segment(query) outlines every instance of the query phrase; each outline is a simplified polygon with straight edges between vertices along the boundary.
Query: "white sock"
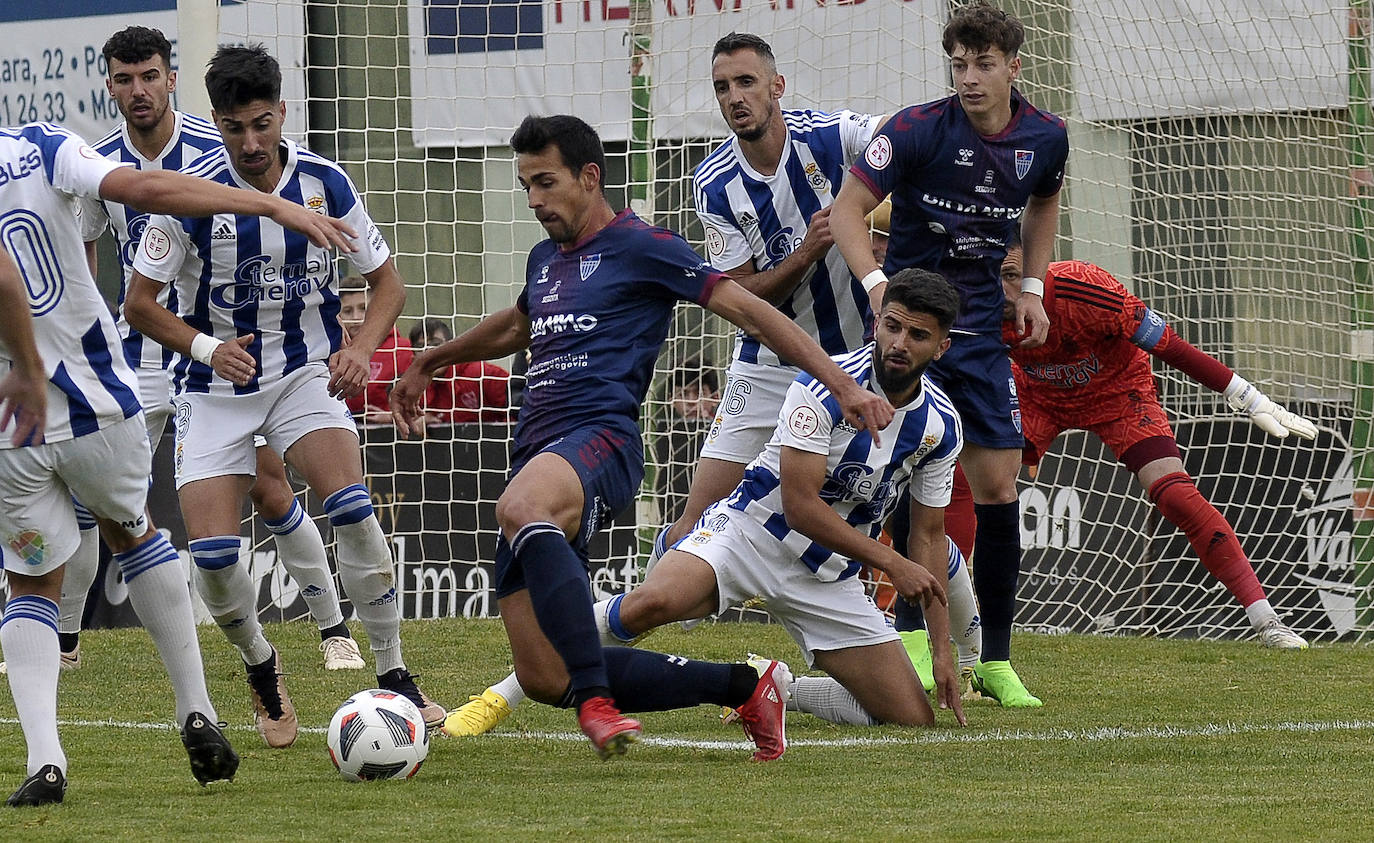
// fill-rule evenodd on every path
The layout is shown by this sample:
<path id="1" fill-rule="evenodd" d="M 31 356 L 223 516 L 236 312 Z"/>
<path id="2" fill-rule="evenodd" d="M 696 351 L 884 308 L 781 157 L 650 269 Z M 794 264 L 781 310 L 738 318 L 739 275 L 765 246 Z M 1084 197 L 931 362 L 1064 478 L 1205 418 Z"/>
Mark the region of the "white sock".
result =
<path id="1" fill-rule="evenodd" d="M 193 577 L 198 591 L 208 610 L 227 638 L 238 649 L 246 665 L 257 665 L 272 657 L 272 647 L 265 639 L 256 611 L 256 596 L 246 564 L 239 560 L 240 539 L 236 535 L 195 539 L 188 544 L 194 562 Z"/>
<path id="2" fill-rule="evenodd" d="M 394 564 L 388 544 L 371 506 L 370 495 L 364 485 L 355 484 L 330 495 L 323 506 L 332 523 L 336 543 L 336 556 L 343 587 L 367 633 L 376 661 L 376 673 L 380 675 L 404 666 L 399 629 L 400 609 L 395 586 Z"/>
<path id="3" fill-rule="evenodd" d="M 666 552 L 668 548 L 666 543 L 667 535 L 673 524 L 667 524 L 656 535 L 646 566 L 645 573 L 646 578 Z"/>
<path id="4" fill-rule="evenodd" d="M 153 639 L 168 673 L 175 695 L 176 722 L 180 727 L 192 712 L 198 712 L 213 722 L 218 718 L 208 694 L 203 663 L 192 612 L 190 594 L 176 551 L 164 535 L 160 534 L 129 552 L 115 555 L 112 560 L 119 566 L 128 589 L 130 601 L 142 624 Z"/>
<path id="5" fill-rule="evenodd" d="M 98 572 L 99 550 L 99 534 L 93 518 L 88 522 L 92 525 L 88 528 L 78 512 L 78 522 L 81 527 L 79 545 L 72 557 L 65 563 L 57 631 L 64 634 L 79 633 L 89 592 Z"/>
<path id="6" fill-rule="evenodd" d="M 624 637 L 613 631 L 611 619 L 614 613 L 618 625 L 618 616 L 619 606 L 625 595 L 621 594 L 596 602 L 593 607 L 594 615 L 601 640 L 602 646 L 631 646 L 637 637 L 627 632 Z"/>
<path id="7" fill-rule="evenodd" d="M 795 679 L 786 709 L 812 714 L 832 723 L 854 725 L 878 725 L 876 721 L 862 707 L 852 693 L 831 677 L 800 676 Z"/>
<path id="8" fill-rule="evenodd" d="M 968 569 L 961 553 L 951 539 L 949 543 L 950 562 L 949 583 L 947 591 L 950 630 L 958 652 L 958 667 L 971 667 L 977 664 L 980 658 L 982 640 L 981 625 L 976 599 Z"/>
<path id="9" fill-rule="evenodd" d="M 320 629 L 327 629 L 343 622 L 337 590 L 329 566 L 323 539 L 317 526 L 298 503 L 293 501 L 292 509 L 279 521 L 263 520 L 274 535 L 278 560 L 297 584 L 312 616 Z"/>
<path id="10" fill-rule="evenodd" d="M 55 764 L 66 774 L 67 760 L 60 743 L 57 727 L 57 690 L 59 667 L 59 646 L 57 636 L 58 605 L 44 597 L 30 594 L 11 597 L 5 606 L 3 618 L 0 622 L 0 642 L 7 665 L 8 681 L 28 750 L 27 775 L 34 775 L 44 765 Z"/>
<path id="11" fill-rule="evenodd" d="M 516 679 L 516 675 L 513 673 L 489 688 L 506 700 L 510 708 L 513 709 L 526 699 L 526 695 Z"/>
<path id="12" fill-rule="evenodd" d="M 1267 599 L 1263 598 L 1245 607 L 1245 611 L 1252 626 L 1256 631 L 1260 630 L 1264 624 L 1273 619 L 1277 619 L 1277 614 Z"/>

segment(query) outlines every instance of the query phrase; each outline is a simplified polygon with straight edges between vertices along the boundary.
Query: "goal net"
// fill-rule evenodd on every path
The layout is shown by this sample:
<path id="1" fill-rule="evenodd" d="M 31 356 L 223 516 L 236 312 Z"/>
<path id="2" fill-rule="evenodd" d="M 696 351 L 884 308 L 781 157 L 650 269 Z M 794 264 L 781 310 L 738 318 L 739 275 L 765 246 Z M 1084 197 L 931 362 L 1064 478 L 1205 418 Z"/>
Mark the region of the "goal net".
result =
<path id="1" fill-rule="evenodd" d="M 1280 614 L 1300 632 L 1321 638 L 1368 639 L 1371 629 L 1370 395 L 1374 385 L 1374 321 L 1367 234 L 1372 190 L 1368 5 L 1299 0 L 1244 4 L 1218 0 L 1016 0 L 1002 4 L 1027 25 L 1020 88 L 1030 101 L 1067 119 L 1071 148 L 1056 255 L 1099 263 L 1165 316 L 1179 333 L 1321 427 L 1316 443 L 1266 438 L 1210 391 L 1157 364 L 1159 388 L 1198 486 L 1232 523 Z M 401 330 L 434 318 L 459 331 L 516 300 L 529 247 L 544 237 L 515 180 L 508 135 L 527 113 L 572 112 L 594 124 L 608 145 L 610 200 L 702 244 L 689 187 L 692 168 L 728 136 L 710 86 L 710 46 L 728 31 L 753 31 L 770 40 L 787 83 L 783 106 L 885 112 L 951 92 L 939 36 L 951 6 L 940 0 L 525 0 L 247 0 L 245 14 L 221 15 L 221 41 L 264 41 L 292 50 L 291 133 L 348 168 L 391 244 L 411 291 Z M 1093 436 L 1068 433 L 1020 487 L 1024 557 L 1018 623 L 1037 630 L 1220 637 L 1248 634 L 1243 611 L 1202 566 L 1180 532 L 1158 516 L 1134 481 Z M 385 425 L 365 430 L 369 482 L 398 558 L 406 615 L 495 614 L 490 577 L 495 527 L 493 507 L 505 476 L 507 424 L 438 425 L 424 442 L 399 442 Z M 634 585 L 652 533 L 680 510 L 710 410 L 687 393 L 721 388 L 733 335 L 698 307 L 682 306 L 642 415 L 649 469 L 637 506 L 617 519 L 594 547 L 594 588 L 608 594 Z M 255 521 L 251 531 L 268 611 L 291 617 L 303 609 L 275 568 L 270 535 Z"/>

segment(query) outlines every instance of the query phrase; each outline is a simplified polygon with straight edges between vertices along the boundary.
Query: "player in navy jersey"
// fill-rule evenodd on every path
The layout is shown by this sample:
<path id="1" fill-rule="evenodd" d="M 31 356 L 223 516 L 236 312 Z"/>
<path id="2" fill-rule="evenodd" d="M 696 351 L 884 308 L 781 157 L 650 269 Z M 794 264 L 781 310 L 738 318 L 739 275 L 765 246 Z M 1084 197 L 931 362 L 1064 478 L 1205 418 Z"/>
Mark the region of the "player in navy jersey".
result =
<path id="1" fill-rule="evenodd" d="M 122 352 L 118 332 L 89 271 L 77 219 L 77 199 L 98 196 L 155 212 L 199 215 L 217 213 L 270 214 L 277 222 L 309 234 L 317 243 L 347 245 L 346 226 L 274 197 L 250 195 L 172 173 L 142 173 L 109 161 L 61 127 L 39 123 L 0 131 L 0 170 L 8 176 L 0 187 L 0 242 L 12 245 L 35 324 L 34 336 L 47 376 L 47 413 L 42 435 L 16 444 L 0 438 L 0 550 L 10 589 L 0 626 L 10 688 L 28 748 L 27 780 L 9 799 L 10 805 L 34 805 L 63 801 L 67 763 L 57 731 L 57 679 L 60 661 L 57 622 L 63 567 L 79 542 L 73 494 L 82 499 L 97 518 L 129 591 L 130 602 L 157 646 L 174 688 L 177 720 L 195 777 L 202 783 L 232 777 L 239 761 L 218 728 L 207 690 L 185 580 L 175 549 L 151 524 L 146 511 L 150 453 L 134 376 Z M 12 352 L 0 347 L 0 370 L 9 370 Z"/>
<path id="2" fill-rule="evenodd" d="M 515 306 L 489 316 L 465 334 L 419 355 L 392 391 L 393 414 L 401 431 L 423 432 L 422 398 L 435 371 L 456 363 L 506 357 L 527 346 L 532 350 L 524 400 L 514 435 L 510 480 L 495 509 L 501 531 L 496 556 L 496 590 L 521 686 L 539 701 L 577 707 L 579 724 L 603 758 L 620 753 L 640 734 L 640 726 L 619 711 L 657 710 L 707 702 L 738 705 L 763 758 L 771 757 L 782 719 L 781 662 L 718 666 L 621 648 L 601 649 L 584 557 L 588 541 L 606 518 L 630 505 L 642 479 L 644 458 L 638 418 L 656 357 L 668 332 L 676 301 L 695 301 L 766 341 L 775 352 L 819 376 L 833 390 L 849 423 L 876 432 L 892 420 L 892 408 L 882 398 L 859 387 L 793 322 L 701 260 L 677 234 L 645 224 L 630 211 L 614 212 L 603 194 L 604 153 L 596 131 L 575 116 L 528 117 L 511 138 L 528 204 L 550 237 L 530 250 L 525 285 Z"/>
<path id="3" fill-rule="evenodd" d="M 694 173 L 694 202 L 705 231 L 708 260 L 750 291 L 768 301 L 799 324 L 829 355 L 841 354 L 861 347 L 871 329 L 872 315 L 866 295 L 833 244 L 829 228 L 830 205 L 848 167 L 856 160 L 884 118 L 845 110 L 830 113 L 779 108 L 786 84 L 768 42 L 752 34 L 732 33 L 715 42 L 712 57 L 712 81 L 721 114 L 735 136 L 705 158 Z M 777 357 L 754 338 L 741 332 L 737 337 L 724 393 L 695 470 L 686 506 L 655 544 L 655 558 L 688 532 L 706 506 L 729 493 L 775 429 L 778 408 L 799 369 Z"/>
<path id="4" fill-rule="evenodd" d="M 159 30 L 133 25 L 114 33 L 101 48 L 107 67 L 106 86 L 124 120 L 91 146 L 112 161 L 127 163 L 140 170 L 176 170 L 222 145 L 218 130 L 206 120 L 171 109 L 169 100 L 176 87 L 177 73 L 171 69 L 171 44 Z M 297 503 L 279 455 L 264 446 L 259 449 L 258 474 L 249 496 L 275 537 L 278 554 L 320 626 L 326 668 L 365 668 L 344 622 L 321 534 Z M 134 367 L 152 448 L 155 454 L 172 411 L 170 376 L 172 353 L 128 326 L 123 305 L 134 257 L 149 216 L 116 202 L 97 199 L 81 202 L 82 235 L 90 245 L 108 226 L 113 233 L 121 272 L 118 299 L 117 323 L 126 355 Z M 78 522 L 82 529 L 80 546 L 66 566 L 58 628 L 64 668 L 80 667 L 79 632 L 88 594 L 98 568 L 98 540 L 95 522 L 78 502 Z M 170 285 L 163 289 L 161 302 L 175 312 L 176 302 Z"/>
<path id="5" fill-rule="evenodd" d="M 421 709 L 427 724 L 437 728 L 447 712 L 420 692 L 402 657 L 393 560 L 365 487 L 356 423 L 340 399 L 365 387 L 371 354 L 391 329 L 404 304 L 405 287 L 391 260 L 389 247 L 370 219 L 351 181 L 339 166 L 282 138 L 285 104 L 280 97 L 281 75 L 278 63 L 260 47 L 224 47 L 211 60 L 205 82 L 224 146 L 191 163 L 184 171 L 253 194 L 278 195 L 312 211 L 343 217 L 362 235 L 348 258 L 375 293 L 366 318 L 346 345 L 339 317 L 335 255 L 262 218 L 224 215 L 202 219 L 154 215 L 143 233 L 125 303 L 129 323 L 148 337 L 184 355 L 173 366 L 176 415 L 176 480 L 199 592 L 222 630 L 244 659 L 258 730 L 270 747 L 290 746 L 297 734 L 297 716 L 282 681 L 280 655 L 265 638 L 257 616 L 257 594 L 240 554 L 240 511 L 258 463 L 254 438 L 260 435 L 299 472 L 322 501 L 333 528 L 340 579 L 370 640 L 379 686 L 405 695 Z M 181 318 L 157 303 L 158 291 L 166 283 L 175 283 Z"/>
<path id="6" fill-rule="evenodd" d="M 1010 665 L 1010 640 L 1020 563 L 1017 481 L 1022 437 L 1019 409 L 1006 346 L 1002 343 L 1000 265 L 1013 231 L 1020 226 L 1028 272 L 1015 318 L 1023 346 L 1042 344 L 1049 326 L 1040 295 L 1057 225 L 1060 189 L 1069 146 L 1063 120 L 1033 107 L 1013 86 L 1022 66 L 1018 51 L 1025 37 L 1021 22 L 984 2 L 978 2 L 956 9 L 944 31 L 943 46 L 950 59 L 956 95 L 898 111 L 875 136 L 841 188 L 830 217 L 834 237 L 849 266 L 872 296 L 880 296 L 888 273 L 914 266 L 941 272 L 961 293 L 964 306 L 951 334 L 951 351 L 931 367 L 931 375 L 962 413 L 967 441 L 961 464 L 971 484 L 979 513 L 973 576 L 982 615 L 984 648 L 973 680 L 1005 706 L 1039 706 Z M 876 265 L 865 217 L 890 193 L 892 201 L 891 230 L 884 268 Z"/>

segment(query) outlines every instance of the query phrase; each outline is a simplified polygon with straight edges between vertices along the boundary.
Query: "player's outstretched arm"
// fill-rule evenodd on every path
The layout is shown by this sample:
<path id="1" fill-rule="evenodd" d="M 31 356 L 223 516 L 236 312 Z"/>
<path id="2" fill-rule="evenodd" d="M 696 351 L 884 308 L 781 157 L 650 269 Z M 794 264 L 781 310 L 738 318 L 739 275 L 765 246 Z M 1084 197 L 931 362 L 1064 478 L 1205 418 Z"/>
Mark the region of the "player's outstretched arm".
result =
<path id="1" fill-rule="evenodd" d="M 941 709 L 952 709 L 960 725 L 966 725 L 950 642 L 948 606 L 928 599 L 923 605 L 932 651 L 937 703 Z M 947 542 L 944 530 L 944 508 L 921 505 L 913 498 L 910 504 L 910 528 L 908 542 L 908 552 L 912 561 L 920 565 L 945 587 L 948 583 L 948 561 Z"/>
<path id="2" fill-rule="evenodd" d="M 15 446 L 42 443 L 46 423 L 47 401 L 47 381 L 43 362 L 35 342 L 32 318 L 25 285 L 19 267 L 4 249 L 0 247 L 0 339 L 13 363 L 10 371 L 0 382 L 0 432 L 14 425 L 11 440 Z"/>
<path id="3" fill-rule="evenodd" d="M 173 171 L 139 170 L 129 167 L 121 167 L 110 172 L 100 183 L 100 198 L 128 205 L 140 211 L 190 217 L 204 217 L 222 213 L 268 217 L 283 226 L 304 234 L 317 246 L 338 248 L 346 252 L 357 251 L 352 241 L 358 234 L 340 220 L 314 213 L 302 206 L 271 194 L 230 187 Z"/>
<path id="4" fill-rule="evenodd" d="M 908 600 L 922 600 L 929 604 L 947 605 L 945 586 L 926 569 L 857 530 L 819 497 L 826 476 L 827 456 L 783 445 L 780 460 L 780 483 L 784 515 L 789 527 L 832 551 L 887 573 L 897 591 Z"/>
<path id="5" fill-rule="evenodd" d="M 873 314 L 880 312 L 882 297 L 886 288 L 886 278 L 873 255 L 872 239 L 866 218 L 881 202 L 883 197 L 876 197 L 867 186 L 852 175 L 847 175 L 831 208 L 830 227 L 832 237 L 844 258 L 852 274 L 861 281 L 870 298 Z"/>
<path id="6" fill-rule="evenodd" d="M 868 429 L 876 442 L 880 442 L 880 431 L 890 423 L 895 412 L 886 400 L 861 387 L 834 362 L 795 322 L 732 281 L 724 280 L 717 283 L 706 306 L 761 341 L 785 360 L 809 373 L 825 384 L 840 403 L 846 419 L 857 427 Z"/>
<path id="7" fill-rule="evenodd" d="M 424 433 L 423 399 L 432 380 L 439 371 L 456 364 L 505 357 L 530 346 L 530 325 L 527 315 L 513 306 L 486 317 L 471 329 L 449 341 L 420 353 L 393 386 L 390 396 L 393 420 L 403 435 Z"/>

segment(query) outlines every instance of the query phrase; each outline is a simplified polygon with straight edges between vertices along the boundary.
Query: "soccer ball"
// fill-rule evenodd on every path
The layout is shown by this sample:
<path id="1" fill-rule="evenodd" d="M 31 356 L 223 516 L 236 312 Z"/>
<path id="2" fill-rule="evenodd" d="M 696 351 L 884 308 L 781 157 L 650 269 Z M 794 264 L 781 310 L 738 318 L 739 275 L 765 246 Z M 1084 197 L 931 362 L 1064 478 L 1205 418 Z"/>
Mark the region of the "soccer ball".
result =
<path id="1" fill-rule="evenodd" d="M 337 709 L 329 725 L 327 743 L 331 761 L 342 776 L 349 781 L 367 781 L 380 779 L 409 778 L 417 772 L 427 755 L 429 742 L 425 724 L 418 708 L 403 695 L 388 690 L 372 689 L 354 694 Z"/>

